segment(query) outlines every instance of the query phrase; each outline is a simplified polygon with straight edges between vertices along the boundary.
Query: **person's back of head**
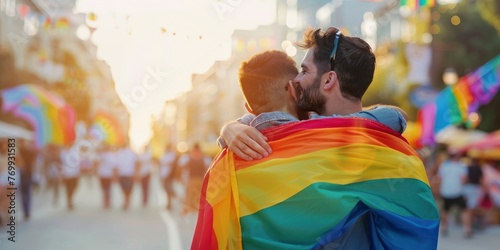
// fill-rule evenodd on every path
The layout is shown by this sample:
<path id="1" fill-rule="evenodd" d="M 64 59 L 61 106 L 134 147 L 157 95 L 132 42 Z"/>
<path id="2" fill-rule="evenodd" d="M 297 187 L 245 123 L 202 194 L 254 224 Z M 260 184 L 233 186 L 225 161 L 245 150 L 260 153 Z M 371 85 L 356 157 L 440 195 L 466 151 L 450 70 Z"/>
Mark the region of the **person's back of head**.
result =
<path id="1" fill-rule="evenodd" d="M 360 100 L 373 80 L 376 58 L 370 46 L 363 39 L 356 37 L 352 37 L 341 34 L 337 28 L 331 27 L 324 32 L 319 29 L 314 29 L 310 28 L 304 33 L 303 40 L 296 45 L 304 49 L 314 49 L 314 63 L 317 68 L 318 76 L 329 71 L 335 71 L 340 84 L 340 90 L 343 97 L 347 99 L 356 100 Z M 337 43 L 337 50 L 333 52 L 335 43 Z"/>
<path id="2" fill-rule="evenodd" d="M 241 89 L 248 106 L 253 114 L 258 115 L 264 112 L 269 112 L 281 110 L 286 104 L 288 94 L 286 90 L 289 82 L 298 74 L 295 61 L 284 52 L 275 50 L 271 50 L 255 55 L 248 60 L 242 63 L 239 72 L 239 80 Z"/>

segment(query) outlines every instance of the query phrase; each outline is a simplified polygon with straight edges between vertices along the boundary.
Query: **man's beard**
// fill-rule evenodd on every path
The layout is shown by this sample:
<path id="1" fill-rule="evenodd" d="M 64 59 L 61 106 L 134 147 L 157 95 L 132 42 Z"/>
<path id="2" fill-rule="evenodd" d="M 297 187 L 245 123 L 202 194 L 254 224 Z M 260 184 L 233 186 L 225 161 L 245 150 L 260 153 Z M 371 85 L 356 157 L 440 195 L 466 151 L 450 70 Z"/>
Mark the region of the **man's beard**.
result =
<path id="1" fill-rule="evenodd" d="M 304 89 L 299 85 L 295 86 L 296 90 L 296 93 L 298 93 L 298 98 L 297 107 L 298 111 L 307 112 L 312 111 L 322 115 L 325 113 L 326 98 L 321 93 L 320 89 L 321 85 L 320 80 L 320 76 L 316 76 L 314 80 L 312 85 Z"/>

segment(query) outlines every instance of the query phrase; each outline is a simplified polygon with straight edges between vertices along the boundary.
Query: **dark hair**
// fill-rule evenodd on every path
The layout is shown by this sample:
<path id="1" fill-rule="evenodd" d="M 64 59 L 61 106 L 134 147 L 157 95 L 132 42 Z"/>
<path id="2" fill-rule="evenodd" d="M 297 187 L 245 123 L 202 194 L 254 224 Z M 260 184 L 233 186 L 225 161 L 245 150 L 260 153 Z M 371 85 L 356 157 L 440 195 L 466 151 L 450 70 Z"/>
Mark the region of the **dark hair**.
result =
<path id="1" fill-rule="evenodd" d="M 371 48 L 363 39 L 356 37 L 352 37 L 341 34 L 339 40 L 336 54 L 334 71 L 336 72 L 340 83 L 340 90 L 344 98 L 360 100 L 373 80 L 376 58 Z M 309 28 L 304 34 L 302 41 L 296 44 L 301 48 L 306 49 L 314 48 L 313 56 L 313 60 L 319 76 L 331 70 L 331 63 L 330 58 L 334 45 L 335 33 L 339 30 L 336 28 L 328 28 L 325 33 L 319 29 L 315 29 Z"/>
<path id="2" fill-rule="evenodd" d="M 298 72 L 295 61 L 284 52 L 275 50 L 271 50 L 253 56 L 249 60 L 242 63 L 239 72 L 239 80 L 241 89 L 248 105 L 256 115 L 265 112 L 275 111 L 283 107 L 286 102 L 286 88 L 288 81 L 297 76 Z"/>

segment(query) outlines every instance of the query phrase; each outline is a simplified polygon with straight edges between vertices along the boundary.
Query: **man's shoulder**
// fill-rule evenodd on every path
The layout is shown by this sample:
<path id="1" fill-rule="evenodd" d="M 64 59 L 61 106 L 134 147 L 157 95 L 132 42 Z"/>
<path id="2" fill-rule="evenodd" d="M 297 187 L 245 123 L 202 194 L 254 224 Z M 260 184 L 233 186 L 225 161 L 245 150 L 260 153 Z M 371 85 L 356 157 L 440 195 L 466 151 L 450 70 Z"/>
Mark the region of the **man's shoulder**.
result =
<path id="1" fill-rule="evenodd" d="M 402 114 L 397 110 L 393 108 L 385 106 L 375 106 L 375 107 L 371 109 L 363 110 L 357 113 L 352 114 L 354 115 L 365 116 L 367 115 L 375 117 L 379 119 L 383 119 L 385 117 L 390 116 L 399 117 L 403 120 Z"/>
<path id="2" fill-rule="evenodd" d="M 394 131 L 400 134 L 403 133 L 406 128 L 406 121 L 401 113 L 395 109 L 390 107 L 380 106 L 374 106 L 376 107 L 366 110 L 364 110 L 346 115 L 336 115 L 328 116 L 310 115 L 310 119 L 338 118 L 362 118 L 367 119 L 381 123 L 390 128 Z"/>
<path id="3" fill-rule="evenodd" d="M 251 121 L 249 125 L 261 131 L 270 128 L 293 122 L 298 121 L 298 119 L 292 115 L 288 113 L 280 111 L 275 111 L 271 112 L 268 112 L 262 113 L 257 116 Z"/>

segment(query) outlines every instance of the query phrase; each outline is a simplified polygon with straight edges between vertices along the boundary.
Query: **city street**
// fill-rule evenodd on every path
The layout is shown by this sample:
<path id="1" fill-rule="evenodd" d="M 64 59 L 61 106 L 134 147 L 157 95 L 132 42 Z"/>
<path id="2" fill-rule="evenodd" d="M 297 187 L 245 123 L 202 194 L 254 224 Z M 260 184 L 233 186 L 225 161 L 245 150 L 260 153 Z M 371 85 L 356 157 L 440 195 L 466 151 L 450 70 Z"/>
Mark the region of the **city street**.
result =
<path id="1" fill-rule="evenodd" d="M 7 241 L 7 229 L 3 227 L 0 236 L 0 249 L 5 250 L 26 249 L 49 250 L 66 249 L 121 249 L 125 250 L 160 249 L 189 249 L 190 243 L 195 222 L 195 217 L 182 218 L 177 212 L 180 207 L 176 206 L 172 214 L 165 209 L 166 199 L 164 198 L 165 194 L 159 185 L 158 176 L 154 175 L 152 179 L 151 187 L 152 191 L 149 207 L 144 208 L 140 205 L 141 193 L 138 185 L 134 186 L 131 208 L 127 211 L 121 210 L 122 200 L 121 191 L 116 183 L 112 187 L 112 208 L 106 211 L 102 207 L 100 189 L 97 179 L 81 179 L 75 195 L 75 210 L 69 211 L 65 208 L 64 189 L 60 190 L 61 199 L 56 207 L 52 202 L 52 195 L 48 192 L 35 192 L 34 194 L 32 218 L 28 221 L 16 220 L 16 242 Z M 19 216 L 23 213 L 18 206 L 16 212 Z M 18 196 L 17 203 L 21 201 Z"/>
<path id="2" fill-rule="evenodd" d="M 33 214 L 30 221 L 16 220 L 16 242 L 9 242 L 5 226 L 0 235 L 0 250 L 16 250 L 35 249 L 39 250 L 92 249 L 111 249 L 136 250 L 163 249 L 178 250 L 189 249 L 196 218 L 194 215 L 183 218 L 179 213 L 180 208 L 178 201 L 172 213 L 165 210 L 165 194 L 159 185 L 158 176 L 153 175 L 151 185 L 152 191 L 149 206 L 144 209 L 140 204 L 141 194 L 138 184 L 134 188 L 131 208 L 127 211 L 121 210 L 122 198 L 121 192 L 117 184 L 112 185 L 112 208 L 108 210 L 102 209 L 100 189 L 97 179 L 81 179 L 75 197 L 75 210 L 67 211 L 65 207 L 64 189 L 61 190 L 59 204 L 55 206 L 52 201 L 52 194 L 43 190 L 34 192 L 33 207 Z M 488 228 L 482 232 L 476 233 L 472 239 L 465 239 L 459 225 L 451 225 L 449 235 L 445 237 L 440 237 L 438 249 L 443 250 L 466 250 L 470 249 L 483 250 L 495 249 L 499 243 L 500 227 Z M 16 211 L 18 215 L 22 214 L 19 206 Z M 17 202 L 20 202 L 19 196 Z"/>
<path id="3" fill-rule="evenodd" d="M 500 0 L 268 0 L 252 1 L 230 0 L 0 0 L 0 250 L 181 250 L 198 249 L 261 250 L 319 248 L 349 250 L 362 242 L 374 249 L 500 250 Z M 440 212 L 448 203 L 481 212 L 460 214 L 460 207 L 452 209 L 445 234 L 438 235 Z M 150 174 L 148 204 L 144 204 L 139 176 Z M 193 242 L 200 198 L 202 202 L 199 227 Z M 177 182 L 164 187 L 160 177 Z"/>
<path id="4" fill-rule="evenodd" d="M 448 236 L 444 237 L 440 236 L 438 244 L 438 250 L 468 250 L 472 249 L 477 250 L 487 250 L 498 249 L 500 242 L 500 226 L 491 227 L 486 229 L 483 231 L 475 233 L 471 239 L 467 239 L 463 237 L 463 232 L 461 226 L 457 225 L 450 225 L 449 230 Z"/>

